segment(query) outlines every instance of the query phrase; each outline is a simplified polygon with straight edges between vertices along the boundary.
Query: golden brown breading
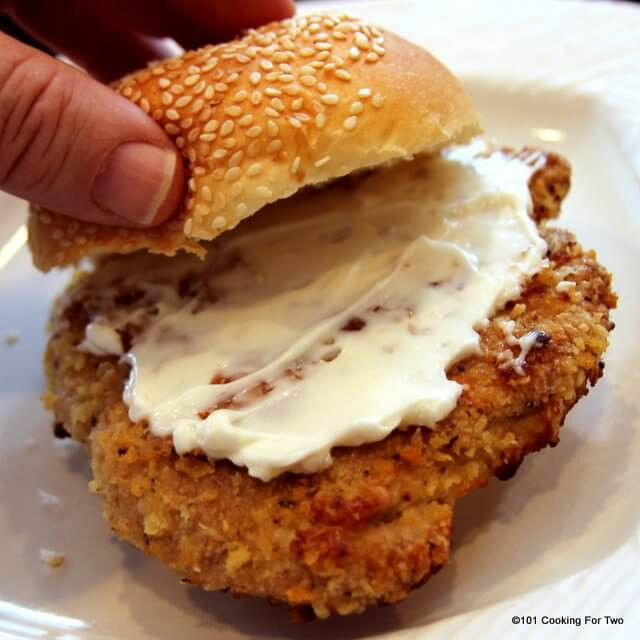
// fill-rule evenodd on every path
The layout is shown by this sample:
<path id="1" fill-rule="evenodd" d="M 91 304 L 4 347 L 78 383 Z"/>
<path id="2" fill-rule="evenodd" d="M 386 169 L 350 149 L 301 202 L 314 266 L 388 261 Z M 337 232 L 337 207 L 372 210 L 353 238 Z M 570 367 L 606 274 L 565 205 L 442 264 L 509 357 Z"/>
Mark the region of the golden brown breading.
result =
<path id="1" fill-rule="evenodd" d="M 50 390 L 45 399 L 63 428 L 88 445 L 95 477 L 92 488 L 104 498 L 105 514 L 115 532 L 131 544 L 158 557 L 193 583 L 208 589 L 231 589 L 234 593 L 256 595 L 298 606 L 311 606 L 318 617 L 359 612 L 372 605 L 398 601 L 448 562 L 454 501 L 488 482 L 491 477 L 510 478 L 526 454 L 555 443 L 566 413 L 602 374 L 601 360 L 612 325 L 608 314 L 617 301 L 610 288 L 610 276 L 590 252 L 584 252 L 568 232 L 547 229 L 542 231 L 549 247 L 549 266 L 532 278 L 519 300 L 510 304 L 480 335 L 484 354 L 461 361 L 448 374 L 465 388 L 457 408 L 433 430 L 416 427 L 394 432 L 383 441 L 368 445 L 334 450 L 334 463 L 328 470 L 312 475 L 285 474 L 265 484 L 226 461 L 212 463 L 198 455 L 177 456 L 169 440 L 152 436 L 144 423 L 131 424 L 121 394 L 128 370 L 114 358 L 100 358 L 75 350 L 95 305 L 114 305 L 113 300 L 90 299 L 92 275 L 81 277 L 57 305 L 45 362 Z M 554 216 L 569 180 L 567 164 L 556 158 L 535 175 L 530 184 L 538 219 Z M 533 330 L 539 332 L 539 346 L 528 353 L 523 376 L 498 364 L 498 354 L 508 348 L 499 320 L 514 319 L 516 337 Z M 557 291 L 558 281 L 575 281 L 575 287 Z"/>

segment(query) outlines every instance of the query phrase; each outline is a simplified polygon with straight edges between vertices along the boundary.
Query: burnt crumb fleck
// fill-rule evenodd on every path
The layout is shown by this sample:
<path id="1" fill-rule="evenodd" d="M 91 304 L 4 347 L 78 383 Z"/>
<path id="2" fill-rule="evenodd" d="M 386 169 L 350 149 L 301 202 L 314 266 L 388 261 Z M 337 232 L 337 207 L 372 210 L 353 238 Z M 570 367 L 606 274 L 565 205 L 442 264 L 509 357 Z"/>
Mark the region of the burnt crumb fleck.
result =
<path id="1" fill-rule="evenodd" d="M 117 451 L 118 456 L 124 456 L 128 452 L 128 448 L 124 447 L 120 447 Z"/>
<path id="2" fill-rule="evenodd" d="M 192 272 L 187 272 L 179 281 L 177 287 L 177 291 L 178 295 L 182 298 L 195 297 L 198 293 L 196 285 L 196 275 Z"/>
<path id="3" fill-rule="evenodd" d="M 115 304 L 121 306 L 128 306 L 137 302 L 144 297 L 145 293 L 142 289 L 136 288 L 128 289 L 122 291 L 115 296 L 114 299 Z"/>
<path id="4" fill-rule="evenodd" d="M 183 577 L 185 578 L 181 578 L 180 582 L 183 584 L 192 584 L 191 580 L 189 578 Z"/>
<path id="5" fill-rule="evenodd" d="M 399 454 L 398 453 L 394 453 L 391 457 L 392 457 L 392 460 L 397 461 L 395 462 L 400 461 L 401 458 Z"/>
<path id="6" fill-rule="evenodd" d="M 442 281 L 431 281 L 430 283 L 429 281 L 429 286 L 432 287 L 436 288 L 442 285 Z"/>
<path id="7" fill-rule="evenodd" d="M 363 476 L 368 477 L 370 473 L 369 469 L 364 469 L 362 472 Z"/>
<path id="8" fill-rule="evenodd" d="M 604 361 L 599 361 L 598 366 L 601 372 L 604 371 L 605 367 L 605 365 Z"/>
<path id="9" fill-rule="evenodd" d="M 366 325 L 366 321 L 358 316 L 354 316 L 342 327 L 342 331 L 359 331 L 363 329 Z"/>
<path id="10" fill-rule="evenodd" d="M 295 508 L 297 504 L 294 500 L 284 499 L 279 501 L 279 506 L 283 508 L 291 509 Z"/>
<path id="11" fill-rule="evenodd" d="M 549 343 L 551 338 L 550 337 L 545 331 L 537 331 L 536 334 L 536 343 L 538 346 L 542 346 L 547 344 Z"/>
<path id="12" fill-rule="evenodd" d="M 53 427 L 53 433 L 56 438 L 62 439 L 69 438 L 70 434 L 64 427 L 62 423 L 56 422 Z"/>

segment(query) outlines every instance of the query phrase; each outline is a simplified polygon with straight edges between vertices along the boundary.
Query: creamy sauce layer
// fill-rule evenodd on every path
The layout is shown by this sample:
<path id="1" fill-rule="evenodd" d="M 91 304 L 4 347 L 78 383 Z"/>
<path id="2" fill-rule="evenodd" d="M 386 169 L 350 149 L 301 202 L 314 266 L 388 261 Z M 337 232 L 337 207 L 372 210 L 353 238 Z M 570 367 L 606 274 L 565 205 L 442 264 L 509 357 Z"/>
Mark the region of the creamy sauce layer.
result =
<path id="1" fill-rule="evenodd" d="M 523 280 L 542 268 L 546 247 L 530 217 L 528 182 L 536 162 L 514 159 L 497 152 L 483 158 L 484 142 L 450 149 L 437 157 L 419 158 L 361 179 L 355 189 L 347 183 L 305 193 L 275 205 L 214 242 L 205 263 L 190 259 L 156 259 L 157 268 L 131 278 L 158 309 L 124 356 L 132 366 L 124 397 L 132 420 L 148 420 L 153 435 L 172 436 L 177 453 L 201 450 L 213 459 L 228 459 L 265 481 L 287 471 L 311 473 L 331 465 L 331 449 L 337 445 L 354 446 L 383 439 L 395 428 L 415 424 L 433 427 L 455 408 L 462 387 L 447 378 L 446 371 L 454 362 L 479 351 L 478 330 L 498 308 L 519 295 Z M 88 326 L 85 349 L 122 354 L 122 344 L 114 336 L 125 321 L 120 317 Z"/>

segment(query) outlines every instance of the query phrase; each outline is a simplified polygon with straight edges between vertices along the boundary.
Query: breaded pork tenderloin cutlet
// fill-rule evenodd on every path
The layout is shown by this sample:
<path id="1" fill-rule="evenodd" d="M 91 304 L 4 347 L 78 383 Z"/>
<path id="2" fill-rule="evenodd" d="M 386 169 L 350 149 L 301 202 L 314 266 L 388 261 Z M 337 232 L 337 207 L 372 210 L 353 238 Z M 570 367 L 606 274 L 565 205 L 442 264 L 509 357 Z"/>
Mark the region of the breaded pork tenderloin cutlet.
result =
<path id="1" fill-rule="evenodd" d="M 563 160 L 551 155 L 530 182 L 534 213 L 548 246 L 548 264 L 525 285 L 521 297 L 498 314 L 481 333 L 482 355 L 470 357 L 453 366 L 448 375 L 465 388 L 455 410 L 434 429 L 415 427 L 395 431 L 378 443 L 334 450 L 332 467 L 311 475 L 287 473 L 265 483 L 228 462 L 211 462 L 201 455 L 177 456 L 170 438 L 153 437 L 145 423 L 131 423 L 121 395 L 129 370 L 114 357 L 98 357 L 75 350 L 91 317 L 119 305 L 136 305 L 135 292 L 121 291 L 117 300 L 96 292 L 95 274 L 79 275 L 54 310 L 46 361 L 49 390 L 46 399 L 60 426 L 88 447 L 95 479 L 91 488 L 103 497 L 106 517 L 117 535 L 176 569 L 190 582 L 204 587 L 267 597 L 296 607 L 310 606 L 318 617 L 359 612 L 374 604 L 397 602 L 448 562 L 453 511 L 457 499 L 486 484 L 492 476 L 511 477 L 526 454 L 556 443 L 566 413 L 600 376 L 611 324 L 608 312 L 616 303 L 607 271 L 597 263 L 594 253 L 583 251 L 570 233 L 545 227 L 543 219 L 555 216 L 569 185 L 569 170 Z"/>

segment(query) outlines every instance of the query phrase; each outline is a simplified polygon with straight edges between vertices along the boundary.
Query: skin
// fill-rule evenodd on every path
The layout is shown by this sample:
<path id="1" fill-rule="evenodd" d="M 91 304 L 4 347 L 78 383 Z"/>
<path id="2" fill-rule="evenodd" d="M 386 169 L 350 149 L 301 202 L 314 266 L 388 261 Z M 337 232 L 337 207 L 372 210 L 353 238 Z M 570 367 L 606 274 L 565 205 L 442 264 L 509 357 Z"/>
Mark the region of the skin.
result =
<path id="1" fill-rule="evenodd" d="M 171 215 L 182 201 L 185 179 L 182 159 L 162 129 L 136 107 L 101 84 L 156 59 L 177 53 L 171 38 L 185 49 L 231 38 L 243 29 L 293 15 L 293 0 L 260 1 L 209 0 L 115 0 L 110 3 L 69 0 L 61 12 L 57 3 L 0 0 L 0 12 L 43 47 L 64 56 L 89 72 L 83 72 L 0 31 L 0 188 L 51 210 L 96 223 L 126 226 L 157 224 Z"/>

